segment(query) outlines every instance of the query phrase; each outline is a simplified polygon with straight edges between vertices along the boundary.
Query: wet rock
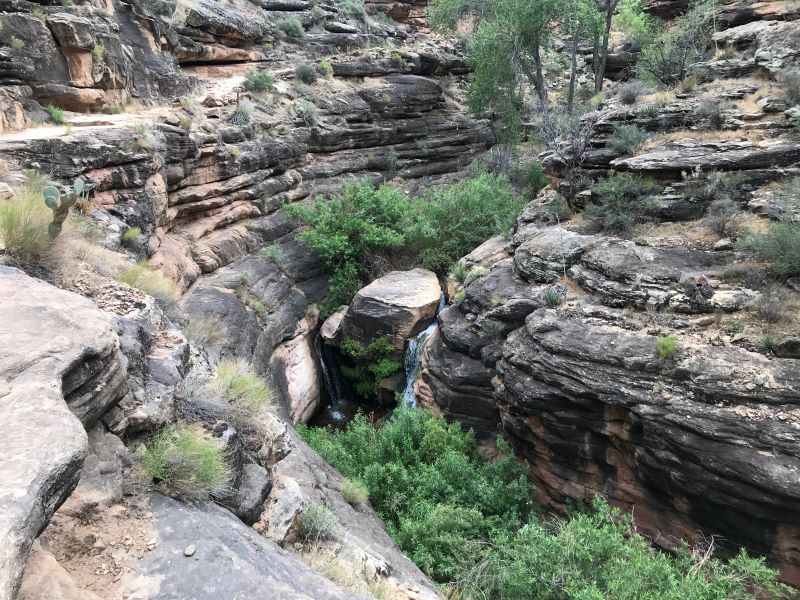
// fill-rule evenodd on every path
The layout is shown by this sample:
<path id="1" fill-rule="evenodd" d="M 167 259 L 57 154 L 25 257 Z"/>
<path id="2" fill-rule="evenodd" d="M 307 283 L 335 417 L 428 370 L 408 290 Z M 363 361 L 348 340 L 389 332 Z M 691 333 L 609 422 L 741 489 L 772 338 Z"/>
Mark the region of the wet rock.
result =
<path id="1" fill-rule="evenodd" d="M 292 423 L 306 423 L 312 418 L 319 408 L 321 400 L 321 375 L 313 347 L 313 338 L 316 319 L 311 320 L 306 317 L 299 322 L 292 338 L 277 346 L 270 359 L 271 370 L 284 399 Z"/>
<path id="2" fill-rule="evenodd" d="M 394 271 L 374 281 L 356 294 L 342 322 L 342 337 L 359 341 L 366 344 L 381 338 L 388 338 L 398 350 L 402 350 L 406 340 L 416 335 L 431 323 L 436 314 L 441 295 L 441 289 L 437 277 L 433 272 L 418 268 L 408 271 Z"/>

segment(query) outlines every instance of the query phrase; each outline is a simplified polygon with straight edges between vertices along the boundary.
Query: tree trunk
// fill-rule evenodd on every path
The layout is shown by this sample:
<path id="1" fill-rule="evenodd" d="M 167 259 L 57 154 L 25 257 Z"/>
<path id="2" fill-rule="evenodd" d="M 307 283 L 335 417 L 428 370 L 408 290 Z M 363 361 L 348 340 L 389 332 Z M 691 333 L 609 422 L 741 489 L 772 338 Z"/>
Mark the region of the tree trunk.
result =
<path id="1" fill-rule="evenodd" d="M 595 92 L 602 92 L 604 75 L 606 70 L 607 62 L 608 48 L 613 15 L 619 0 L 605 0 L 605 25 L 600 48 L 599 68 L 595 70 Z"/>
<path id="2" fill-rule="evenodd" d="M 573 43 L 571 55 L 571 71 L 568 92 L 567 109 L 570 114 L 573 112 L 574 96 L 576 80 L 578 43 L 578 39 L 577 32 L 573 32 Z"/>

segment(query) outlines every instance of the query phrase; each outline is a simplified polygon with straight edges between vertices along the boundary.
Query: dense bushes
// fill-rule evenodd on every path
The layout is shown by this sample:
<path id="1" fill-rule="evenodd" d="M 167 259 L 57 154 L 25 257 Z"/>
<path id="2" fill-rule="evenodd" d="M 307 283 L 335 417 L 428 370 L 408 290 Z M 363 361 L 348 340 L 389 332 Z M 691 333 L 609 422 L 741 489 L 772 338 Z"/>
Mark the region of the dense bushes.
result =
<path id="1" fill-rule="evenodd" d="M 402 362 L 393 357 L 397 355 L 397 350 L 391 342 L 380 337 L 366 346 L 356 340 L 345 339 L 340 345 L 341 353 L 352 361 L 352 365 L 341 365 L 343 375 L 354 382 L 356 392 L 364 398 L 378 399 L 380 388 L 380 381 L 400 371 L 403 367 Z"/>
<path id="2" fill-rule="evenodd" d="M 273 75 L 264 70 L 255 69 L 245 74 L 245 79 L 243 83 L 243 87 L 246 91 L 259 93 L 269 91 L 275 89 L 275 79 Z"/>
<path id="3" fill-rule="evenodd" d="M 775 572 L 742 553 L 726 565 L 716 559 L 700 560 L 683 547 L 675 556 L 658 552 L 634 530 L 631 520 L 597 499 L 591 511 L 580 512 L 568 518 L 543 521 L 531 513 L 531 486 L 525 476 L 525 466 L 508 457 L 491 463 L 478 454 L 474 436 L 423 411 L 399 407 L 381 429 L 375 430 L 361 414 L 343 431 L 300 427 L 301 434 L 325 459 L 347 477 L 365 482 L 371 502 L 401 549 L 437 582 L 450 585 L 457 596 L 474 600 L 563 599 L 737 599 L 754 598 L 756 589 L 775 590 Z M 501 452 L 509 449 L 500 441 Z"/>
<path id="4" fill-rule="evenodd" d="M 783 278 L 800 276 L 800 221 L 782 222 L 771 224 L 767 232 L 759 234 L 751 234 L 740 241 L 740 248 L 753 251 L 763 260 L 770 263 L 775 274 Z"/>
<path id="5" fill-rule="evenodd" d="M 311 206 L 292 206 L 287 209 L 290 215 L 311 225 L 299 238 L 305 245 L 319 254 L 332 276 L 328 297 L 322 303 L 323 313 L 329 314 L 340 305 L 349 302 L 354 294 L 370 277 L 380 273 L 386 266 L 408 267 L 418 262 L 444 275 L 459 258 L 493 235 L 507 231 L 524 203 L 523 199 L 515 195 L 506 177 L 483 174 L 440 190 L 430 190 L 422 197 L 410 198 L 400 189 L 384 185 L 376 189 L 367 182 L 356 182 L 344 186 L 339 196 L 317 201 Z"/>
<path id="6" fill-rule="evenodd" d="M 42 192 L 44 180 L 32 172 L 27 174 L 25 184 L 14 191 L 13 197 L 6 199 L 0 199 L 0 236 L 7 254 L 21 263 L 29 263 L 42 255 L 50 245 L 51 241 L 48 230 L 54 215 L 45 204 Z"/>
<path id="7" fill-rule="evenodd" d="M 586 207 L 585 214 L 589 219 L 593 221 L 604 231 L 621 235 L 629 234 L 635 225 L 650 220 L 656 209 L 655 202 L 649 197 L 644 194 L 644 185 L 640 177 L 627 174 L 623 174 L 610 177 L 598 183 L 593 190 L 599 201 Z"/>

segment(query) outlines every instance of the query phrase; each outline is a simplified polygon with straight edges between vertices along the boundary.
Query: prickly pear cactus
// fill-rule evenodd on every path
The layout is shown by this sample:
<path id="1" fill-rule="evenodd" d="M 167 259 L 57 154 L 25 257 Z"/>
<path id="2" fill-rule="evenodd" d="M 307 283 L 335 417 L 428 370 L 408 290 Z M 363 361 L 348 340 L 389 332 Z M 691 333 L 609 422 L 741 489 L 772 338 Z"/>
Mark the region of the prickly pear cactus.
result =
<path id="1" fill-rule="evenodd" d="M 66 220 L 69 214 L 69 209 L 80 199 L 86 199 L 89 191 L 85 189 L 84 181 L 80 179 L 76 179 L 73 183 L 73 190 L 68 194 L 62 195 L 55 186 L 46 186 L 43 190 L 43 194 L 45 203 L 53 212 L 53 221 L 48 227 L 48 231 L 50 239 L 55 239 L 62 232 L 63 224 Z"/>

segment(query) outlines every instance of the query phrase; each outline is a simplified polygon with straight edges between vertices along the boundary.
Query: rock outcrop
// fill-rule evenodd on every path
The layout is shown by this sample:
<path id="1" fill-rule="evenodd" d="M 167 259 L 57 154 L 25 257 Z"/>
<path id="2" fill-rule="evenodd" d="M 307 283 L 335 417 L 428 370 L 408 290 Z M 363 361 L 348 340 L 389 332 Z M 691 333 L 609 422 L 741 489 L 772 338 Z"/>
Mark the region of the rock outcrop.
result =
<path id="1" fill-rule="evenodd" d="M 3 600 L 15 598 L 31 544 L 56 510 L 77 485 L 82 463 L 87 454 L 88 442 L 85 430 L 127 393 L 126 374 L 127 362 L 108 317 L 87 299 L 32 278 L 13 268 L 0 267 L 0 347 L 4 348 L 0 361 L 0 424 L 3 441 L 3 463 L 0 473 L 0 596 Z"/>
<path id="2" fill-rule="evenodd" d="M 408 271 L 393 271 L 374 281 L 359 291 L 354 298 L 341 322 L 341 334 L 344 339 L 356 340 L 366 345 L 377 339 L 386 338 L 400 351 L 404 348 L 406 340 L 411 338 L 424 329 L 432 322 L 436 314 L 442 292 L 437 277 L 433 272 L 418 268 Z"/>

